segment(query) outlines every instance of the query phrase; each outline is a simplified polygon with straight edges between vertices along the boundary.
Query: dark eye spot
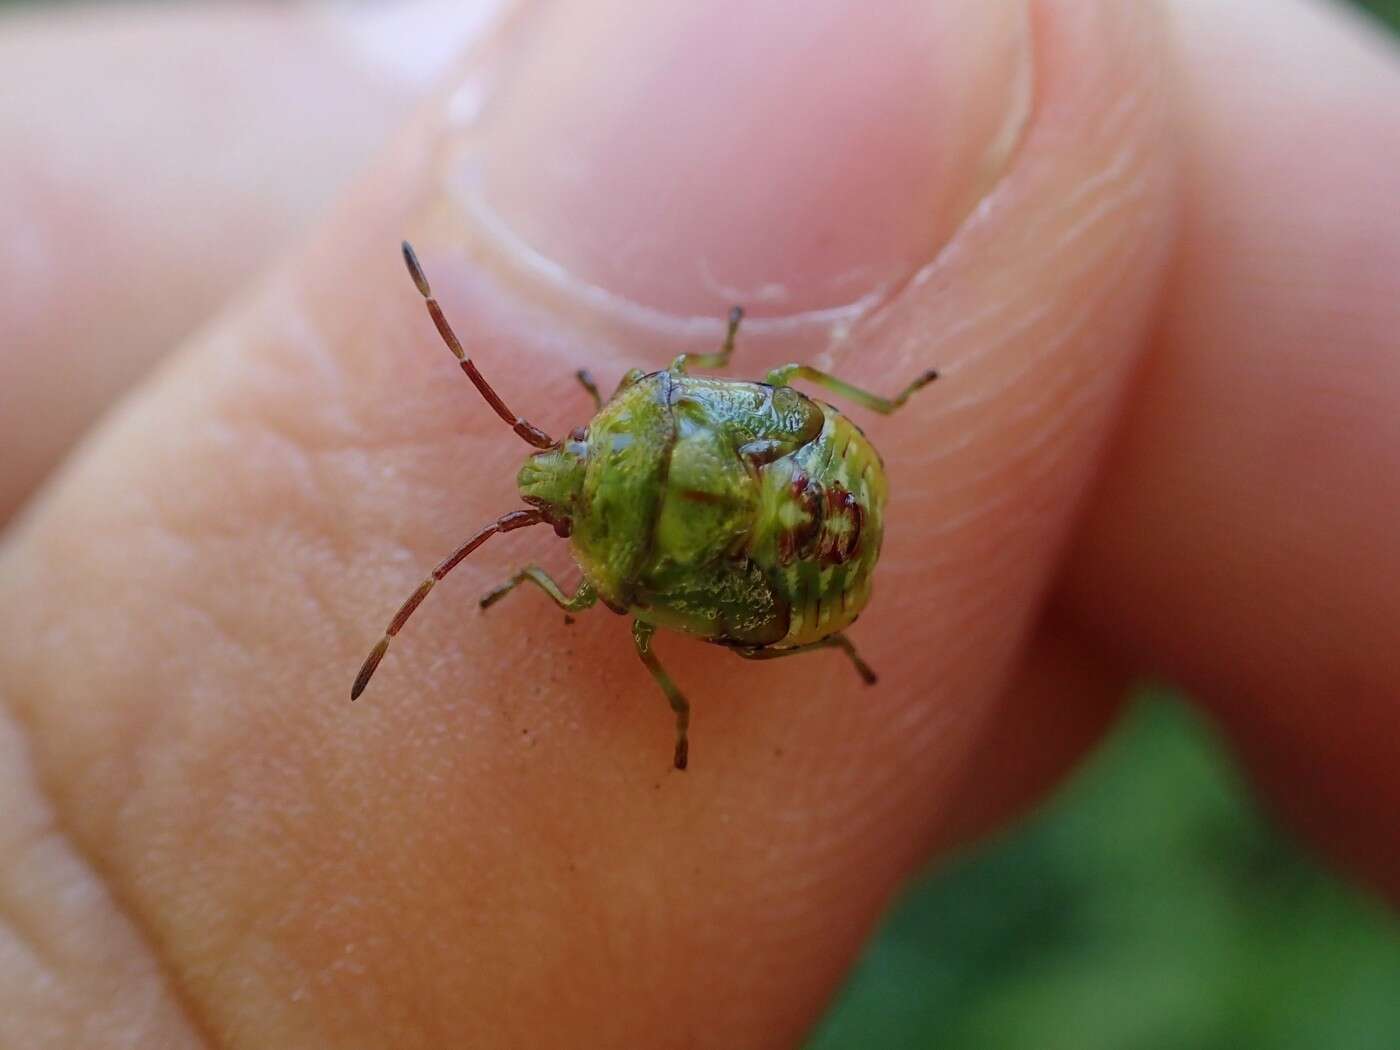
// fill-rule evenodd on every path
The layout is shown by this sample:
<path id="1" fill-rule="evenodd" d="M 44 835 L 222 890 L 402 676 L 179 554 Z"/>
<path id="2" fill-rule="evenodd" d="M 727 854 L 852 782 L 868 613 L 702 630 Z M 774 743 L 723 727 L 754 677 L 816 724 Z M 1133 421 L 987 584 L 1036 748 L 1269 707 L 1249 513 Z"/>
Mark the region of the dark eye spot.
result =
<path id="1" fill-rule="evenodd" d="M 579 442 L 586 441 L 588 434 L 588 429 L 586 425 L 579 425 L 570 431 L 569 438 L 574 441 Z"/>

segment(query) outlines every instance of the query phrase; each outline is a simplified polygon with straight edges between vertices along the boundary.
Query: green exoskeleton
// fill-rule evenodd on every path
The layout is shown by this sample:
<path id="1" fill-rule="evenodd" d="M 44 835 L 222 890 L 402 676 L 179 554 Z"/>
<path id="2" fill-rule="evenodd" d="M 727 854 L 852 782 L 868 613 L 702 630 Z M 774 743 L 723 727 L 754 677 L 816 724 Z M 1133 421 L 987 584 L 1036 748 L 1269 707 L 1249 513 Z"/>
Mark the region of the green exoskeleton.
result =
<path id="1" fill-rule="evenodd" d="M 881 459 L 861 431 L 833 406 L 813 400 L 787 385 L 802 378 L 877 412 L 890 414 L 938 374 L 927 370 L 892 400 L 877 396 L 809 366 L 789 364 L 754 382 L 692 376 L 690 367 L 720 368 L 728 363 L 743 312 L 735 307 L 719 352 L 679 357 L 665 370 L 645 374 L 634 368 L 605 403 L 587 372 L 577 376 L 598 405 L 594 418 L 557 442 L 512 412 L 480 374 L 444 317 L 410 245 L 403 244 L 405 262 L 445 343 L 493 410 L 536 450 L 518 471 L 518 489 L 528 509 L 514 510 L 484 527 L 440 564 L 399 609 L 353 682 L 352 700 L 361 694 L 398 631 L 438 581 L 492 535 L 542 523 L 569 540 L 584 579 L 571 596 L 537 566 L 522 569 L 480 600 L 483 610 L 528 580 L 569 614 L 601 602 L 616 613 L 630 615 L 636 651 L 666 696 L 676 717 L 675 768 L 687 768 L 689 704 L 657 660 L 651 643 L 656 627 L 673 629 L 727 648 L 745 659 L 771 659 L 832 647 L 843 651 L 867 684 L 876 679 L 843 632 L 866 605 L 881 545 L 887 484 Z"/>

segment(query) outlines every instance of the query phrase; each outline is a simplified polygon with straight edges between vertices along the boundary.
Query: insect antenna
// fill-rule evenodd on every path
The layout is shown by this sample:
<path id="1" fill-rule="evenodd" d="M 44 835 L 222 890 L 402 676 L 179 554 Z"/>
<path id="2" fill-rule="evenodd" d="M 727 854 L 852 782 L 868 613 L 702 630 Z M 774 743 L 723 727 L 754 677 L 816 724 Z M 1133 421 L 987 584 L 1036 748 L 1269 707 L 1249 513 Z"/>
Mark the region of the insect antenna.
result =
<path id="1" fill-rule="evenodd" d="M 544 449 L 552 447 L 555 441 L 537 427 L 513 413 L 489 384 L 463 349 L 460 341 L 452 329 L 432 291 L 414 250 L 408 241 L 403 241 L 402 246 L 404 261 L 416 286 L 425 299 L 428 311 L 439 333 L 467 376 L 500 418 L 510 425 L 517 435 L 534 447 Z"/>
<path id="2" fill-rule="evenodd" d="M 493 535 L 540 523 L 545 520 L 542 512 L 531 509 L 510 512 L 490 523 L 470 538 L 435 568 L 410 597 L 406 600 L 392 619 L 384 635 L 367 657 L 355 679 L 351 692 L 352 702 L 361 695 L 382 659 L 392 638 L 399 632 L 433 587 L 464 559 Z"/>

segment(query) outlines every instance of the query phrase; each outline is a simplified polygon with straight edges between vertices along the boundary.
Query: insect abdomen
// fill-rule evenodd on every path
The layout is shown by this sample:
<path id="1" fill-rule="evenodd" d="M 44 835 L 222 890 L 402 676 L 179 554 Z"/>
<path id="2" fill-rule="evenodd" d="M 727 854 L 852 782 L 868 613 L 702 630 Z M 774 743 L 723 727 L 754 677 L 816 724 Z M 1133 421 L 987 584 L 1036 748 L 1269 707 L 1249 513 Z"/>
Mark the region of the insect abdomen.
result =
<path id="1" fill-rule="evenodd" d="M 775 592 L 790 606 L 789 628 L 779 647 L 803 645 L 837 632 L 852 622 L 870 598 L 871 578 L 882 544 L 886 480 L 879 456 L 859 429 L 835 408 L 823 404 L 824 426 L 816 439 L 791 455 L 764 468 L 764 522 L 758 554 L 767 565 Z"/>

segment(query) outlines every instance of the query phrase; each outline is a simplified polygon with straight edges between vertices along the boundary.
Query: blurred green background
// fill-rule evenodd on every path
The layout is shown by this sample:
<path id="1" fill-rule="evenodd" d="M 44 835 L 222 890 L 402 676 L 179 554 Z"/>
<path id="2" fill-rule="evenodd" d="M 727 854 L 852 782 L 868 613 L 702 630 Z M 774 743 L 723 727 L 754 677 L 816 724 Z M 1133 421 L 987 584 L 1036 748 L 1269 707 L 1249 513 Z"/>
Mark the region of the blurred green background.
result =
<path id="1" fill-rule="evenodd" d="M 1358 6 L 1369 10 L 1390 26 L 1393 30 L 1400 31 L 1400 0 L 1360 0 Z"/>
<path id="2" fill-rule="evenodd" d="M 805 1050 L 1302 1050 L 1400 1050 L 1400 921 L 1377 902 L 1327 872 L 1273 826 L 1252 800 L 1210 728 L 1174 694 L 1146 689 L 1102 749 L 1059 795 L 1028 822 L 912 885 L 871 943 L 836 1004 L 812 1036 Z M 1360 4 L 1400 33 L 1400 0 L 1362 0 Z"/>
<path id="3" fill-rule="evenodd" d="M 1327 872 L 1271 823 L 1255 803 L 1212 731 L 1177 695 L 1147 690 L 1097 756 L 1032 820 L 911 886 L 873 940 L 836 1004 L 806 1045 L 809 1050 L 1400 1050 L 1400 921 L 1381 904 Z M 1400 0 L 1368 0 L 1361 5 L 1400 33 Z"/>
<path id="4" fill-rule="evenodd" d="M 1394 1050 L 1400 1046 L 1400 924 L 1377 903 L 1327 873 L 1272 827 L 1255 806 L 1208 727 L 1172 693 L 1147 691 L 1090 764 L 1033 820 L 912 887 L 871 944 L 841 998 L 809 1043 L 808 1050 L 936 1048 L 1032 1050 Z"/>

